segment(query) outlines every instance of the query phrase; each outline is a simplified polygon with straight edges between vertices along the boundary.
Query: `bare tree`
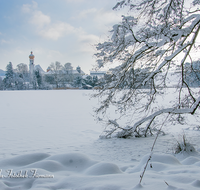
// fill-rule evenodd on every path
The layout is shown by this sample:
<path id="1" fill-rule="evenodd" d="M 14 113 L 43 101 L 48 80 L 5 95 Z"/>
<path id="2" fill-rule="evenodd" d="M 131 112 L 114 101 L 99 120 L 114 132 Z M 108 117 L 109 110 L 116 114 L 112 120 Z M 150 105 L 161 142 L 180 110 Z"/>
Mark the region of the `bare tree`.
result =
<path id="1" fill-rule="evenodd" d="M 71 83 L 73 82 L 73 67 L 71 66 L 71 62 L 70 64 L 69 62 L 65 64 L 64 67 L 64 73 L 65 77 L 64 77 L 66 82 Z"/>
<path id="2" fill-rule="evenodd" d="M 55 63 L 51 63 L 51 65 L 49 67 L 52 75 L 53 75 L 56 86 L 57 89 L 59 86 L 59 84 L 62 79 L 63 69 L 63 65 L 62 67 L 61 63 L 56 61 Z"/>
<path id="3" fill-rule="evenodd" d="M 20 78 L 24 79 L 24 81 L 28 81 L 29 80 L 29 76 L 27 75 L 29 75 L 28 66 L 26 64 L 22 63 L 21 63 L 17 65 L 17 70 L 16 70 Z"/>
<path id="4" fill-rule="evenodd" d="M 145 113 L 145 116 L 137 121 L 126 126 L 122 126 L 115 120 L 108 119 L 108 123 L 110 127 L 106 129 L 104 137 L 110 137 L 115 134 L 117 137 L 140 136 L 145 136 L 151 133 L 152 126 L 156 118 L 164 114 L 177 115 L 178 121 L 181 121 L 181 115 L 186 114 L 194 114 L 199 106 L 200 101 L 200 97 L 196 91 L 187 82 L 186 62 L 192 69 L 195 59 L 192 53 L 199 50 L 197 44 L 200 26 L 200 17 L 199 10 L 200 0 L 194 0 L 190 2 L 182 0 L 141 0 L 136 2 L 132 0 L 122 0 L 117 3 L 113 9 L 117 9 L 125 7 L 129 8 L 129 16 L 122 16 L 122 22 L 113 26 L 112 34 L 111 38 L 103 43 L 99 43 L 96 47 L 97 51 L 96 55 L 97 59 L 98 69 L 106 65 L 119 64 L 119 66 L 113 68 L 106 82 L 94 96 L 102 98 L 100 107 L 96 109 L 97 116 L 102 113 L 105 114 L 108 107 L 112 105 L 116 107 L 122 114 L 131 113 L 137 115 L 137 113 Z M 170 78 L 175 75 L 176 88 L 177 88 L 173 103 L 168 102 L 167 106 L 154 108 L 153 104 L 159 96 L 165 97 L 166 88 L 170 86 L 168 78 Z M 176 73 L 174 69 L 178 67 L 180 72 Z M 169 100 L 165 99 L 165 103 Z"/>

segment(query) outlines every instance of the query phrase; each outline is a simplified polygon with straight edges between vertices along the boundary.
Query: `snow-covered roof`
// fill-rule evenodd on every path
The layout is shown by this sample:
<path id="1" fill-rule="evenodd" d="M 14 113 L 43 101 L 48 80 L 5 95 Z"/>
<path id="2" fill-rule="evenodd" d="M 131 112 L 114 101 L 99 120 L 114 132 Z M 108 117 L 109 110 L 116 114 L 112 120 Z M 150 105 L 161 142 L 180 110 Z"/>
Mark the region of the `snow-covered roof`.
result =
<path id="1" fill-rule="evenodd" d="M 106 71 L 90 71 L 90 74 L 106 74 Z"/>
<path id="2" fill-rule="evenodd" d="M 80 73 L 76 70 L 72 70 L 72 73 L 75 74 L 80 74 L 84 75 L 85 74 L 81 69 L 81 73 Z"/>
<path id="3" fill-rule="evenodd" d="M 97 76 L 99 78 L 105 77 L 104 76 L 106 73 L 106 71 L 90 71 L 90 75 L 93 76 Z"/>
<path id="4" fill-rule="evenodd" d="M 76 70 L 72 70 L 72 74 L 78 74 L 80 73 Z"/>
<path id="5" fill-rule="evenodd" d="M 81 73 L 80 73 L 76 70 L 72 70 L 71 74 L 72 73 L 74 75 L 79 75 L 77 74 L 85 75 L 85 74 L 81 69 Z M 50 70 L 47 72 L 45 73 L 47 74 L 53 74 L 54 72 Z M 66 71 L 62 70 L 63 73 L 66 73 L 64 72 Z"/>
<path id="6" fill-rule="evenodd" d="M 50 70 L 46 72 L 44 73 L 46 74 L 52 74 L 54 73 Z"/>
<path id="7" fill-rule="evenodd" d="M 36 65 L 34 69 L 37 70 L 38 70 L 42 73 L 46 73 L 45 72 L 40 65 Z"/>

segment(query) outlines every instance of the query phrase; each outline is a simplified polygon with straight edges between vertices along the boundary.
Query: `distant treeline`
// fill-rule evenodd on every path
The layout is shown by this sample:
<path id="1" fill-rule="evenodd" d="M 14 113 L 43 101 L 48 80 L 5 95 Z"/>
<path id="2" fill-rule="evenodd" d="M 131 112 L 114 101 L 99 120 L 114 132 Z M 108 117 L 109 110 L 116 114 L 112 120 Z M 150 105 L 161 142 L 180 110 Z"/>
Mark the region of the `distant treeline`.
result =
<path id="1" fill-rule="evenodd" d="M 76 88 L 91 89 L 95 87 L 98 88 L 104 88 L 105 85 L 113 81 L 118 80 L 114 73 L 118 70 L 117 66 L 115 69 L 110 70 L 109 74 L 105 74 L 104 77 L 99 78 L 96 76 L 85 75 L 78 66 L 76 70 L 74 70 L 70 63 L 66 63 L 63 67 L 59 62 L 53 63 L 48 67 L 48 72 L 44 72 L 40 67 L 36 67 L 30 82 L 30 74 L 28 70 L 28 66 L 22 63 L 18 64 L 16 69 L 12 69 L 14 68 L 11 62 L 6 66 L 5 76 L 0 78 L 0 90 L 18 90 L 41 89 L 61 89 Z M 191 63 L 185 63 L 184 68 L 185 76 L 186 76 L 185 80 L 190 87 L 200 87 L 200 61 Z M 131 88 L 135 88 L 135 86 L 139 84 L 142 79 L 146 77 L 151 72 L 151 68 L 141 69 L 143 68 L 132 69 L 127 71 L 128 80 L 121 84 L 115 87 L 118 88 L 122 88 L 126 89 L 129 88 L 129 82 L 131 81 L 135 81 L 134 83 L 130 83 L 132 85 Z M 173 73 L 173 75 L 181 75 L 180 68 L 176 68 L 176 72 Z M 150 82 L 145 84 L 144 88 L 148 88 L 151 83 L 152 82 L 148 81 Z M 168 87 L 175 87 L 169 85 Z"/>

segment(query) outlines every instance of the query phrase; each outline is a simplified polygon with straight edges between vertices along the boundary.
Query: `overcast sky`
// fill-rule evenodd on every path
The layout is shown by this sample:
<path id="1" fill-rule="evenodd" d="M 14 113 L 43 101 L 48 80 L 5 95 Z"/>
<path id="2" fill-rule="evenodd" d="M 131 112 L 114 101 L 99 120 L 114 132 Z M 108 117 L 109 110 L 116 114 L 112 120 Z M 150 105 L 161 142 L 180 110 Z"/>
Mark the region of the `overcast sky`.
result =
<path id="1" fill-rule="evenodd" d="M 69 61 L 75 69 L 79 65 L 83 71 L 87 73 L 92 69 L 95 63 L 95 59 L 93 55 L 95 52 L 94 44 L 98 43 L 107 37 L 112 26 L 121 20 L 121 13 L 118 11 L 113 11 L 112 7 L 116 4 L 117 0 L 0 0 L 0 69 L 5 70 L 6 66 L 9 62 L 12 62 L 15 69 L 18 63 L 24 63 L 29 64 L 29 55 L 32 50 L 35 57 L 35 65 L 40 64 L 42 68 L 46 71 L 47 67 L 53 62 L 58 61 L 63 65 Z"/>

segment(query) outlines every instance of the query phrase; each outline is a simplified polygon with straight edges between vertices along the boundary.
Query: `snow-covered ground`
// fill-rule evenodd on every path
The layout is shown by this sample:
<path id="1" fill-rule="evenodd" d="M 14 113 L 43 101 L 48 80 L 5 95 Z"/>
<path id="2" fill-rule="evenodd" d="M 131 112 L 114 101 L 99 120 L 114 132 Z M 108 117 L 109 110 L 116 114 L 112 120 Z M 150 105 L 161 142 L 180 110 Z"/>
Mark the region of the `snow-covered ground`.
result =
<path id="1" fill-rule="evenodd" d="M 97 104 L 97 100 L 90 99 L 88 95 L 93 91 L 75 90 L 63 90 L 61 91 L 0 91 L 0 98 L 0 189 L 3 190 L 14 190 L 18 189 L 27 190 L 55 190 L 59 189 L 72 190 L 117 190 L 146 189 L 150 190 L 173 189 L 195 190 L 200 188 L 200 143 L 200 130 L 192 130 L 193 125 L 187 126 L 168 126 L 164 129 L 167 134 L 158 138 L 153 155 L 143 179 L 141 187 L 139 184 L 140 176 L 146 163 L 155 137 L 126 139 L 98 139 L 104 127 L 94 121 L 92 108 Z M 183 129 L 188 141 L 194 145 L 197 151 L 190 154 L 173 155 L 173 148 L 183 133 Z"/>

